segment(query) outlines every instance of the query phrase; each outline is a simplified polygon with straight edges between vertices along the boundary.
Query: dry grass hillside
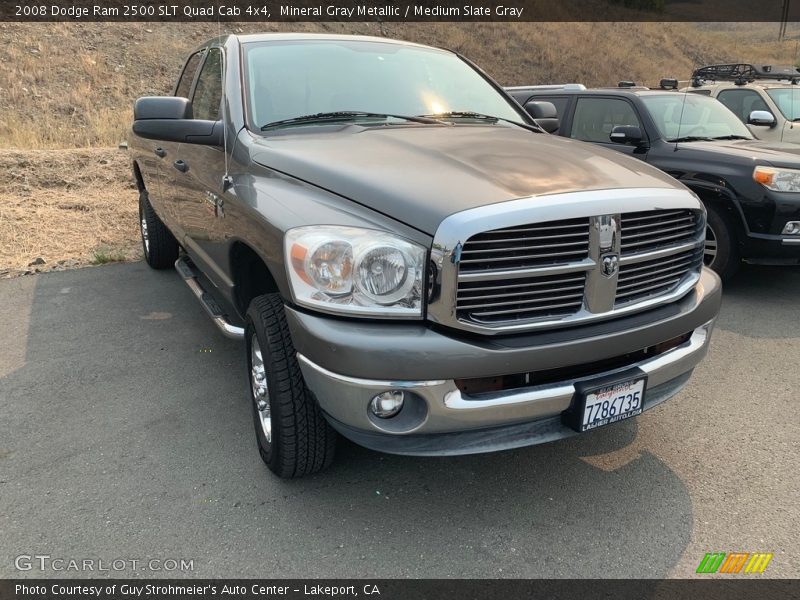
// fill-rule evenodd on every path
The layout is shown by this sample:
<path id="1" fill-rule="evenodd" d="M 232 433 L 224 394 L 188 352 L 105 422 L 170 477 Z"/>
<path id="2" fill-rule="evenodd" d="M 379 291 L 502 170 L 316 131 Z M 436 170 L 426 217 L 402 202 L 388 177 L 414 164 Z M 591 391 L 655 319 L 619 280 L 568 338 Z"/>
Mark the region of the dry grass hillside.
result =
<path id="1" fill-rule="evenodd" d="M 5 55 L 0 68 L 0 276 L 138 257 L 135 190 L 131 187 L 124 153 L 114 150 L 130 123 L 132 101 L 136 96 L 166 93 L 171 89 L 185 55 L 199 43 L 219 33 L 217 24 L 104 23 L 0 23 Z M 350 33 L 392 37 L 455 49 L 477 62 L 504 85 L 575 81 L 592 85 L 613 84 L 623 78 L 651 84 L 666 76 L 686 78 L 696 64 L 715 61 L 798 62 L 798 41 L 776 42 L 778 24 L 592 23 L 515 23 L 477 24 L 429 23 L 370 23 L 223 24 L 221 32 L 294 31 Z"/>
<path id="2" fill-rule="evenodd" d="M 184 57 L 195 45 L 218 34 L 217 24 L 102 23 L 0 24 L 6 55 L 0 63 L 0 148 L 58 148 L 114 145 L 122 139 L 130 118 L 130 105 L 136 96 L 169 92 Z M 224 24 L 222 31 L 247 32 L 269 30 L 291 30 L 382 35 L 456 49 L 478 63 L 503 84 L 579 81 L 591 85 L 611 84 L 625 78 L 647 83 L 668 75 L 686 79 L 693 67 L 703 62 L 740 60 L 792 62 L 797 59 L 797 42 L 776 42 L 777 25 L 699 27 L 682 23 L 503 23 L 487 24 L 417 23 L 311 23 L 267 24 Z"/>

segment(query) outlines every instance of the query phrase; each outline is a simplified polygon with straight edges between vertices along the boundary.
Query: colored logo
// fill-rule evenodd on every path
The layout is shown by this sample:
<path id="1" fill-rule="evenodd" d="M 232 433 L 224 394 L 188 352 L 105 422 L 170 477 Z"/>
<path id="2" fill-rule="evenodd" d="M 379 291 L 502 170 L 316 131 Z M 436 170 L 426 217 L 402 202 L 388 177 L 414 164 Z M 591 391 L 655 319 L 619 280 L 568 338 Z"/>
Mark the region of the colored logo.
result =
<path id="1" fill-rule="evenodd" d="M 720 553 L 706 553 L 695 573 L 710 574 L 720 573 L 729 574 L 752 574 L 763 573 L 773 557 L 773 553 Z"/>

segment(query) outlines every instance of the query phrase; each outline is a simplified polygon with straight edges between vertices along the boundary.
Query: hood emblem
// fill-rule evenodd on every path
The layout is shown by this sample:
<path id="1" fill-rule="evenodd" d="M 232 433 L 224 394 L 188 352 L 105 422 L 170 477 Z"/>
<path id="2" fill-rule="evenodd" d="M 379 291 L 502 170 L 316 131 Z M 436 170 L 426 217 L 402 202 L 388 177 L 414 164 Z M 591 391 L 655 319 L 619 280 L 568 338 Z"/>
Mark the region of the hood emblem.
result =
<path id="1" fill-rule="evenodd" d="M 607 278 L 611 278 L 618 272 L 619 266 L 619 256 L 616 254 L 606 254 L 601 257 L 601 274 Z"/>

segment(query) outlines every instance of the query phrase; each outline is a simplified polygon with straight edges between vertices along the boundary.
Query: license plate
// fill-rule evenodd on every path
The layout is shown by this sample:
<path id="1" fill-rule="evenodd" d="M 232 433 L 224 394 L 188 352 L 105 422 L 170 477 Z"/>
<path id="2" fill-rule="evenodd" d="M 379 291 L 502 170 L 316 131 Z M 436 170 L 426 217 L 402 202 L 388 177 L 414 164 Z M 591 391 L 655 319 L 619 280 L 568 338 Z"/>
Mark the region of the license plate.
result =
<path id="1" fill-rule="evenodd" d="M 578 388 L 574 405 L 566 416 L 566 422 L 576 430 L 582 432 L 590 430 L 636 416 L 642 413 L 647 380 L 645 375 L 606 383 L 598 383 L 591 387 L 591 382 Z"/>

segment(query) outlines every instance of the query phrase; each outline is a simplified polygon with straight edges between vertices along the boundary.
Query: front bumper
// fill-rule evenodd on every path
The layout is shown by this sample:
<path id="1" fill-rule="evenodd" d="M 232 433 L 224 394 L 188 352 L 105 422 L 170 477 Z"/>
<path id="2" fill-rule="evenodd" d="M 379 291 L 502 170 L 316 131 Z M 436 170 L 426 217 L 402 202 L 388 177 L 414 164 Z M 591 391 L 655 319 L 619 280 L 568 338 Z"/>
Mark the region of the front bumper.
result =
<path id="1" fill-rule="evenodd" d="M 705 269 L 695 289 L 678 302 L 649 312 L 599 324 L 501 339 L 458 337 L 417 324 L 340 321 L 287 309 L 287 316 L 304 378 L 332 425 L 348 438 L 367 447 L 393 453 L 424 455 L 460 454 L 503 449 L 544 442 L 575 434 L 573 430 L 561 424 L 560 415 L 571 406 L 577 383 L 638 367 L 648 374 L 648 389 L 644 409 L 649 409 L 679 392 L 707 351 L 713 322 L 720 307 L 721 289 L 718 276 Z M 582 378 L 565 378 L 556 382 L 470 396 L 460 391 L 454 380 L 569 367 L 607 359 L 648 348 L 691 331 L 690 339 L 678 347 L 644 360 Z M 377 419 L 368 409 L 373 395 L 392 389 L 403 389 L 407 399 L 402 412 L 390 419 Z"/>
<path id="2" fill-rule="evenodd" d="M 800 265 L 800 236 L 750 234 L 747 239 L 743 253 L 745 261 L 752 264 L 773 265 Z"/>

